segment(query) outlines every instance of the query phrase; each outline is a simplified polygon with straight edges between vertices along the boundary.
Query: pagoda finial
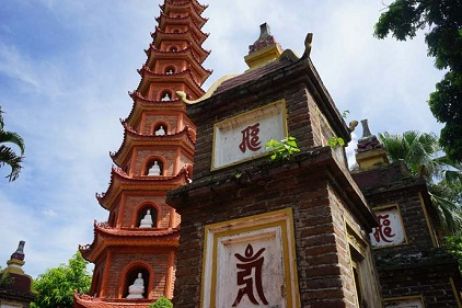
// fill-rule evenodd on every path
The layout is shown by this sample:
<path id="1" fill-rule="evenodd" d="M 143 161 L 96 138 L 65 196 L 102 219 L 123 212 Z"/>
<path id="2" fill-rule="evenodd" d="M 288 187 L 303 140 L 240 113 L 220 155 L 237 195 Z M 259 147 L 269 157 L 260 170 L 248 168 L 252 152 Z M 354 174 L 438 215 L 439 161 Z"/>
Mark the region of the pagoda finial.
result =
<path id="1" fill-rule="evenodd" d="M 385 165 L 389 163 L 385 149 L 376 136 L 371 133 L 368 123 L 368 119 L 362 119 L 361 122 L 363 130 L 362 137 L 358 141 L 356 153 L 356 159 L 361 170 L 368 170 L 376 168 Z"/>
<path id="2" fill-rule="evenodd" d="M 16 250 L 11 256 L 9 261 L 7 261 L 8 268 L 7 266 L 6 271 L 10 273 L 20 274 L 20 275 L 24 274 L 22 267 L 25 263 L 24 260 L 25 256 L 24 253 L 24 249 L 25 241 L 20 241 Z"/>
<path id="3" fill-rule="evenodd" d="M 363 119 L 362 121 L 361 119 L 361 124 L 363 129 L 363 133 L 362 138 L 366 138 L 372 136 L 372 134 L 369 127 L 368 122 L 368 120 L 367 119 Z"/>
<path id="4" fill-rule="evenodd" d="M 275 39 L 271 34 L 269 25 L 266 22 L 260 25 L 260 34 L 257 40 L 253 44 L 249 46 L 249 54 L 244 58 L 249 67 L 252 68 L 262 66 L 272 61 L 277 59 L 282 53 L 282 49 Z"/>

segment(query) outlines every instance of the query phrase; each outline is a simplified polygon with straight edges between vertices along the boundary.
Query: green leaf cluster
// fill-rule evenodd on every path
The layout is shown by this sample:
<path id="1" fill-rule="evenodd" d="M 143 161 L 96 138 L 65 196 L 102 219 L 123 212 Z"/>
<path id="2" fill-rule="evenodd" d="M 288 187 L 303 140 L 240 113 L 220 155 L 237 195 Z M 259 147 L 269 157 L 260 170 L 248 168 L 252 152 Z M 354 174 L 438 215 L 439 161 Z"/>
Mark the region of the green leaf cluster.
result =
<path id="1" fill-rule="evenodd" d="M 458 259 L 459 267 L 459 268 L 462 273 L 462 235 L 458 235 L 454 236 L 449 236 L 445 238 L 444 245 L 447 250 L 456 257 L 457 261 Z"/>
<path id="2" fill-rule="evenodd" d="M 25 149 L 24 142 L 21 136 L 14 132 L 6 131 L 4 128 L 4 124 L 3 113 L 0 106 L 0 168 L 7 165 L 11 168 L 11 172 L 7 177 L 10 182 L 16 180 L 18 177 L 22 167 L 23 156 Z M 17 146 L 20 151 L 20 155 L 16 154 L 11 147 L 5 144 L 12 144 Z"/>
<path id="3" fill-rule="evenodd" d="M 88 262 L 84 260 L 80 253 L 78 251 L 68 262 L 68 264 L 53 268 L 41 275 L 33 281 L 33 290 L 36 295 L 35 299 L 31 306 L 33 308 L 54 308 L 58 307 L 62 308 L 73 307 L 73 298 L 74 292 L 84 293 L 88 292 L 91 284 L 91 278 L 86 269 Z"/>
<path id="4" fill-rule="evenodd" d="M 435 66 L 439 69 L 448 69 L 442 81 L 436 84 L 436 91 L 430 94 L 429 103 L 432 112 L 438 121 L 445 124 L 441 132 L 439 141 L 449 158 L 455 161 L 462 161 L 462 13 L 462 1 L 458 0 L 395 0 L 388 7 L 386 11 L 382 13 L 375 27 L 375 35 L 379 38 L 383 38 L 390 34 L 399 40 L 404 40 L 415 37 L 419 29 L 427 29 L 426 38 L 428 49 L 428 55 L 435 58 Z"/>
<path id="5" fill-rule="evenodd" d="M 344 139 L 340 137 L 333 136 L 328 139 L 328 146 L 334 149 L 338 148 L 339 147 L 344 147 L 345 145 L 346 144 Z"/>
<path id="6" fill-rule="evenodd" d="M 164 297 L 160 297 L 159 299 L 149 306 L 149 308 L 173 308 L 173 306 L 172 302 L 168 299 Z"/>
<path id="7" fill-rule="evenodd" d="M 270 159 L 274 161 L 283 160 L 289 160 L 295 154 L 299 153 L 300 151 L 296 138 L 290 136 L 285 138 L 280 141 L 273 139 L 268 140 L 265 145 L 267 151 L 271 152 Z"/>

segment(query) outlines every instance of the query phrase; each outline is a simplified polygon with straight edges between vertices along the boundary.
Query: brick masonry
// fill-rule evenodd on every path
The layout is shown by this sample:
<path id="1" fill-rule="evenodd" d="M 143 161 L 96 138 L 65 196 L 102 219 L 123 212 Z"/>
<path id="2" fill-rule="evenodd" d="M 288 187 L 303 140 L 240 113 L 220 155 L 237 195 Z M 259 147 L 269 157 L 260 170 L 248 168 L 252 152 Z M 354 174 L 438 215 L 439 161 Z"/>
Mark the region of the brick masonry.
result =
<path id="1" fill-rule="evenodd" d="M 404 228 L 407 238 L 407 243 L 397 246 L 374 249 L 374 254 L 378 268 L 383 298 L 396 298 L 411 296 L 422 296 L 426 307 L 459 307 L 450 279 L 452 279 L 456 288 L 461 290 L 461 280 L 459 270 L 455 259 L 438 246 L 435 228 L 434 213 L 430 204 L 427 188 L 422 180 L 411 177 L 402 163 L 394 163 L 389 166 L 372 171 L 353 174 L 361 188 L 365 191 L 368 202 L 373 209 L 389 205 L 398 205 L 401 214 Z"/>
<path id="2" fill-rule="evenodd" d="M 197 137 L 193 184 L 169 193 L 166 201 L 177 209 L 182 218 L 180 246 L 177 255 L 177 265 L 174 303 L 175 307 L 198 307 L 200 300 L 203 241 L 205 225 L 292 207 L 294 215 L 296 249 L 301 307 L 356 307 L 357 299 L 353 273 L 350 258 L 347 224 L 365 245 L 366 257 L 371 260 L 367 236 L 375 221 L 351 177 L 347 173 L 343 150 L 340 157 L 330 149 L 321 147 L 331 134 L 342 135 L 338 127 L 345 127 L 343 122 L 338 116 L 336 120 L 343 123 L 334 126 L 321 111 L 319 93 L 311 89 L 313 85 L 300 77 L 299 73 L 306 75 L 306 71 L 291 66 L 289 61 L 284 64 L 291 68 L 278 69 L 246 87 L 237 87 L 188 110 L 190 116 L 197 125 Z M 296 137 L 303 154 L 293 162 L 282 164 L 271 164 L 264 158 L 215 172 L 210 172 L 212 148 L 213 124 L 225 118 L 271 103 L 284 98 L 287 106 L 289 135 Z M 376 307 L 380 306 L 375 271 L 372 267 L 369 291 L 375 296 L 369 304 Z M 242 174 L 241 180 L 234 181 L 236 173 Z M 339 114 L 334 109 L 331 114 Z M 250 74 L 259 74 L 254 71 Z"/>

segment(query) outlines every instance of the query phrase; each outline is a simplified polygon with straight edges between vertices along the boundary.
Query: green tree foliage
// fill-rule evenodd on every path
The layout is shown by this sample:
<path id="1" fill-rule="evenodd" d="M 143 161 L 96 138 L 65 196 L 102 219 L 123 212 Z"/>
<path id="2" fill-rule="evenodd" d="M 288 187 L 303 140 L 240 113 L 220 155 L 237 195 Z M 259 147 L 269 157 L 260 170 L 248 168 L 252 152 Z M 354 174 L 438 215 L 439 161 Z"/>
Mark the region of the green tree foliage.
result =
<path id="1" fill-rule="evenodd" d="M 160 297 L 159 299 L 149 306 L 149 308 L 173 308 L 173 305 L 170 300 L 164 297 Z"/>
<path id="2" fill-rule="evenodd" d="M 459 264 L 459 268 L 462 272 L 462 237 L 461 235 L 457 235 L 455 236 L 450 236 L 446 238 L 444 243 L 447 250 L 457 258 Z"/>
<path id="3" fill-rule="evenodd" d="M 36 294 L 35 300 L 32 304 L 32 308 L 69 308 L 73 307 L 73 295 L 75 291 L 82 293 L 88 292 L 91 284 L 91 278 L 86 269 L 88 262 L 84 260 L 80 253 L 78 252 L 69 260 L 67 265 L 61 265 L 58 267 L 50 269 L 33 281 L 33 289 Z"/>
<path id="4" fill-rule="evenodd" d="M 458 163 L 451 160 L 445 156 L 441 156 L 442 151 L 438 143 L 438 138 L 432 134 L 421 133 L 413 131 L 408 131 L 400 135 L 394 135 L 387 133 L 379 134 L 379 138 L 383 144 L 391 161 L 403 160 L 413 175 L 422 177 L 427 181 L 433 205 L 439 214 L 439 222 L 445 231 L 455 233 L 459 231 L 462 224 L 462 166 Z"/>
<path id="5" fill-rule="evenodd" d="M 439 69 L 446 69 L 447 72 L 443 80 L 436 84 L 436 91 L 430 94 L 429 104 L 432 112 L 438 121 L 445 124 L 440 135 L 440 143 L 449 157 L 456 161 L 462 161 L 462 12 L 462 0 L 394 0 L 380 17 L 378 22 L 375 26 L 375 35 L 381 39 L 391 33 L 397 40 L 404 40 L 415 37 L 416 33 L 419 29 L 427 29 L 426 38 L 429 56 L 435 57 L 435 66 Z"/>
<path id="6" fill-rule="evenodd" d="M 4 130 L 4 120 L 2 114 L 3 113 L 0 106 L 0 168 L 7 165 L 11 168 L 11 173 L 7 177 L 10 182 L 16 180 L 19 175 L 22 165 L 23 156 L 25 148 L 23 139 L 17 133 Z M 5 144 L 13 144 L 17 146 L 20 151 L 20 155 L 17 155 L 10 146 Z"/>

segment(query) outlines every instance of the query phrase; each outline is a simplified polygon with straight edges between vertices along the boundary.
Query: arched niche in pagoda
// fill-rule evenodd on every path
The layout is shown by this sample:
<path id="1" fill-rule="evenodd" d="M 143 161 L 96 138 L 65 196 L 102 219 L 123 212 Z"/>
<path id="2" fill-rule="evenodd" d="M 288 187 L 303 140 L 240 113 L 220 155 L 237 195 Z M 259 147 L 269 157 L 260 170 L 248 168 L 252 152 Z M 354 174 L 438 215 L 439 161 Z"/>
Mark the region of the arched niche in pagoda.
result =
<path id="1" fill-rule="evenodd" d="M 172 101 L 173 99 L 173 95 L 171 91 L 169 90 L 163 90 L 160 95 L 160 98 L 159 96 L 160 101 L 165 102 Z"/>
<path id="2" fill-rule="evenodd" d="M 164 176 L 165 174 L 165 167 L 164 169 L 165 164 L 164 160 L 158 157 L 151 157 L 146 161 L 143 174 L 146 176 Z"/>
<path id="3" fill-rule="evenodd" d="M 152 131 L 154 136 L 163 136 L 168 135 L 168 127 L 166 123 L 164 122 L 157 122 L 155 123 L 154 123 Z"/>
<path id="4" fill-rule="evenodd" d="M 164 71 L 165 75 L 172 75 L 176 73 L 176 69 L 175 66 L 171 65 L 169 66 L 167 66 Z"/>
<path id="5" fill-rule="evenodd" d="M 143 220 L 147 218 L 146 216 L 150 216 L 151 226 L 153 228 L 158 228 L 159 215 L 160 209 L 159 207 L 151 203 L 145 203 L 140 206 L 136 212 L 136 215 L 134 216 L 135 220 L 133 223 L 135 227 L 142 227 L 143 221 Z"/>
<path id="6" fill-rule="evenodd" d="M 119 286 L 121 286 L 118 293 L 118 298 L 122 298 L 137 299 L 135 298 L 129 298 L 130 293 L 133 295 L 133 290 L 129 290 L 131 286 L 135 285 L 136 281 L 141 278 L 143 283 L 144 289 L 140 294 L 144 299 L 148 298 L 150 291 L 153 287 L 152 283 L 154 275 L 151 265 L 145 262 L 141 261 L 135 261 L 128 264 L 121 272 L 121 274 Z"/>

